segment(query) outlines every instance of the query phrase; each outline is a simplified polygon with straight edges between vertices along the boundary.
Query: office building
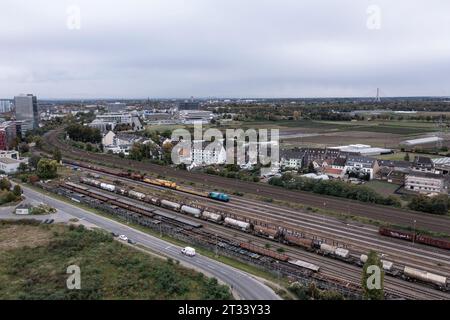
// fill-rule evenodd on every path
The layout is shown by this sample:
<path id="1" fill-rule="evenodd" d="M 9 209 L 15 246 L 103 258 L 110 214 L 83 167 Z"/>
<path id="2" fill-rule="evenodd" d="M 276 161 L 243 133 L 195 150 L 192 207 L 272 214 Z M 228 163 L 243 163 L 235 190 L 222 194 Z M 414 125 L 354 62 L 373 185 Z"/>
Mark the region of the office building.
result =
<path id="1" fill-rule="evenodd" d="M 199 110 L 200 108 L 200 104 L 192 99 L 190 100 L 185 100 L 184 102 L 180 102 L 178 105 L 178 109 L 181 111 L 182 110 Z"/>
<path id="2" fill-rule="evenodd" d="M 36 95 L 28 94 L 26 95 L 21 95 L 14 97 L 15 110 L 16 114 L 16 120 L 23 122 L 21 128 L 22 134 L 25 134 L 27 130 L 32 130 L 38 128 L 39 121 L 38 114 L 38 108 Z"/>
<path id="3" fill-rule="evenodd" d="M 12 110 L 12 105 L 10 101 L 8 100 L 0 100 L 0 113 L 4 113 L 9 112 Z"/>
<path id="4" fill-rule="evenodd" d="M 114 103 L 108 103 L 106 107 L 108 112 L 115 113 L 125 111 L 126 107 L 126 103 L 116 102 Z"/>

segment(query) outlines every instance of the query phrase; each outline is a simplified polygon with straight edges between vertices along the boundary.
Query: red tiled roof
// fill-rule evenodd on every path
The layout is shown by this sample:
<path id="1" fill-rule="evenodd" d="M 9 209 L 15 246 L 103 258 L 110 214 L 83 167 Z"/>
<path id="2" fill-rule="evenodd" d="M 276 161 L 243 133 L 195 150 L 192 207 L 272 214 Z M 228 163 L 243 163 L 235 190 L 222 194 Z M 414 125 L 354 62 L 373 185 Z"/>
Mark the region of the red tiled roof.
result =
<path id="1" fill-rule="evenodd" d="M 334 174 L 338 175 L 342 174 L 343 170 L 341 169 L 330 168 L 326 168 L 324 171 L 324 173 L 329 174 Z"/>

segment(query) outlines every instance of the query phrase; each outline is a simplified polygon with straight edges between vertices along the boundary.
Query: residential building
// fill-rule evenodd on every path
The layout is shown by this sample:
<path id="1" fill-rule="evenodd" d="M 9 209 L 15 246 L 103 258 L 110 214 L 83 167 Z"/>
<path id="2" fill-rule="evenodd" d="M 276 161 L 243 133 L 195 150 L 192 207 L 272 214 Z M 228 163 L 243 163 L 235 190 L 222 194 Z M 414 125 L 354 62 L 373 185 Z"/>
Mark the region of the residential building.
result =
<path id="1" fill-rule="evenodd" d="M 378 160 L 379 170 L 376 175 L 377 179 L 389 182 L 394 184 L 403 185 L 405 181 L 405 176 L 411 172 L 411 163 L 407 161 L 385 160 Z"/>
<path id="2" fill-rule="evenodd" d="M 103 136 L 102 141 L 103 146 L 107 146 L 116 144 L 115 143 L 115 139 L 116 135 L 113 131 L 109 131 Z"/>
<path id="3" fill-rule="evenodd" d="M 282 166 L 286 167 L 299 169 L 307 166 L 312 162 L 316 168 L 324 168 L 330 166 L 336 169 L 344 169 L 346 160 L 349 155 L 359 155 L 359 153 L 349 152 L 343 152 L 337 149 L 315 148 L 296 148 L 289 150 L 283 150 L 280 152 L 281 164 Z"/>
<path id="4" fill-rule="evenodd" d="M 346 173 L 354 172 L 356 173 L 369 174 L 370 179 L 373 179 L 375 174 L 379 171 L 379 167 L 377 159 L 361 156 L 348 156 L 345 168 Z"/>
<path id="5" fill-rule="evenodd" d="M 24 95 L 14 96 L 15 111 L 16 115 L 16 120 L 23 121 L 21 128 L 22 134 L 24 134 L 28 131 L 38 128 L 39 120 L 38 114 L 38 110 L 37 97 L 31 94 Z"/>
<path id="6" fill-rule="evenodd" d="M 333 167 L 328 167 L 323 170 L 323 174 L 324 174 L 332 178 L 337 179 L 341 179 L 344 177 L 345 173 L 344 169 L 332 168 Z"/>
<path id="7" fill-rule="evenodd" d="M 444 157 L 446 158 L 442 158 L 432 159 L 434 166 L 435 169 L 435 173 L 446 175 L 449 175 L 450 171 L 450 157 Z"/>
<path id="8" fill-rule="evenodd" d="M 226 152 L 223 144 L 220 149 L 216 151 L 216 148 L 208 147 L 212 142 L 201 141 L 200 143 L 197 141 L 193 141 L 192 146 L 191 157 L 193 165 L 201 165 L 220 164 L 224 164 L 226 161 Z"/>
<path id="9" fill-rule="evenodd" d="M 281 167 L 282 167 L 299 170 L 304 166 L 303 160 L 304 161 L 305 154 L 301 149 L 295 148 L 294 149 L 286 150 L 281 150 L 280 155 L 280 161 Z"/>
<path id="10" fill-rule="evenodd" d="M 0 151 L 0 158 L 7 158 L 11 159 L 20 160 L 19 152 L 15 150 L 11 150 L 7 151 Z"/>
<path id="11" fill-rule="evenodd" d="M 413 172 L 410 174 L 406 175 L 405 180 L 405 190 L 417 192 L 425 194 L 434 193 L 444 193 L 447 189 L 444 177 L 443 176 L 425 172 Z"/>
<path id="12" fill-rule="evenodd" d="M 340 156 L 334 159 L 333 164 L 332 162 L 331 167 L 332 169 L 345 170 L 346 163 L 347 161 L 347 157 L 343 155 L 344 156 Z"/>
<path id="13" fill-rule="evenodd" d="M 18 171 L 19 166 L 22 161 L 14 159 L 8 158 L 0 158 L 0 170 L 6 173 L 7 174 L 12 174 Z"/>
<path id="14" fill-rule="evenodd" d="M 412 165 L 412 170 L 418 172 L 434 173 L 435 171 L 434 164 L 431 158 L 422 156 L 416 156 Z"/>
<path id="15" fill-rule="evenodd" d="M 17 132 L 16 123 L 13 121 L 8 121 L 0 124 L 0 150 L 8 150 L 16 138 L 17 136 Z"/>

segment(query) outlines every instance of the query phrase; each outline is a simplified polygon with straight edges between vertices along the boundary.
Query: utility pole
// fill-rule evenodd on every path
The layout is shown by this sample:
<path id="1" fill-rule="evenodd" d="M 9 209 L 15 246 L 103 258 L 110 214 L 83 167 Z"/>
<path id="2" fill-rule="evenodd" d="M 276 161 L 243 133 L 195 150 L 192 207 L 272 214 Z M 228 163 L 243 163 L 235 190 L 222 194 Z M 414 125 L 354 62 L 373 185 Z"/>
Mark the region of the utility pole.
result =
<path id="1" fill-rule="evenodd" d="M 215 256 L 217 259 L 218 255 L 218 236 L 219 235 L 215 234 L 216 239 L 215 244 Z"/>
<path id="2" fill-rule="evenodd" d="M 414 221 L 413 234 L 413 246 L 415 242 L 416 232 L 416 222 L 418 221 L 414 220 L 413 223 Z"/>

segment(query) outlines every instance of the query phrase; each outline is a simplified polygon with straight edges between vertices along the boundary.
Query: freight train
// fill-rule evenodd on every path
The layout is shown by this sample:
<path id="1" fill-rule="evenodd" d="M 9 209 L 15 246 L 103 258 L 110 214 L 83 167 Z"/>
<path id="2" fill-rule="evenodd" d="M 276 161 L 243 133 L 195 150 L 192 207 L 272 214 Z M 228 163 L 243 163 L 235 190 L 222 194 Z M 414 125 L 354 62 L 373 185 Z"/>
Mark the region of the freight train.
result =
<path id="1" fill-rule="evenodd" d="M 409 232 L 395 228 L 380 227 L 378 232 L 382 235 L 407 241 L 414 242 L 436 247 L 443 249 L 450 250 L 450 241 L 445 239 L 436 238 L 418 233 Z"/>
<path id="2" fill-rule="evenodd" d="M 118 186 L 101 182 L 97 180 L 81 177 L 80 181 L 85 184 L 93 186 L 105 190 L 127 196 L 131 198 L 178 212 L 197 218 L 215 223 L 220 224 L 265 238 L 279 241 L 288 245 L 299 247 L 305 250 L 326 256 L 349 263 L 361 266 L 367 261 L 367 256 L 353 254 L 347 249 L 325 243 L 319 240 L 306 238 L 289 233 L 284 229 L 280 227 L 272 228 L 229 217 L 224 213 L 210 212 L 205 209 L 197 208 L 184 204 L 162 199 L 155 198 L 133 190 L 128 190 Z M 447 278 L 423 271 L 408 267 L 394 266 L 393 262 L 382 260 L 383 268 L 387 274 L 410 281 L 417 281 L 432 285 L 443 291 L 450 291 L 450 285 Z M 272 251 L 248 244 L 240 244 L 243 249 L 270 257 L 287 263 L 296 264 L 289 262 L 285 255 L 279 254 Z"/>
<path id="3" fill-rule="evenodd" d="M 112 169 L 101 167 L 97 167 L 77 162 L 65 160 L 64 162 L 67 164 L 77 168 L 80 167 L 105 173 L 111 175 L 134 180 L 165 188 L 173 189 L 178 191 L 208 198 L 219 201 L 226 202 L 230 202 L 230 196 L 224 193 L 216 192 L 200 192 L 193 189 L 187 188 L 182 186 L 178 186 L 177 183 L 167 180 L 150 178 L 150 177 L 143 175 L 139 173 L 131 172 L 116 171 Z"/>

